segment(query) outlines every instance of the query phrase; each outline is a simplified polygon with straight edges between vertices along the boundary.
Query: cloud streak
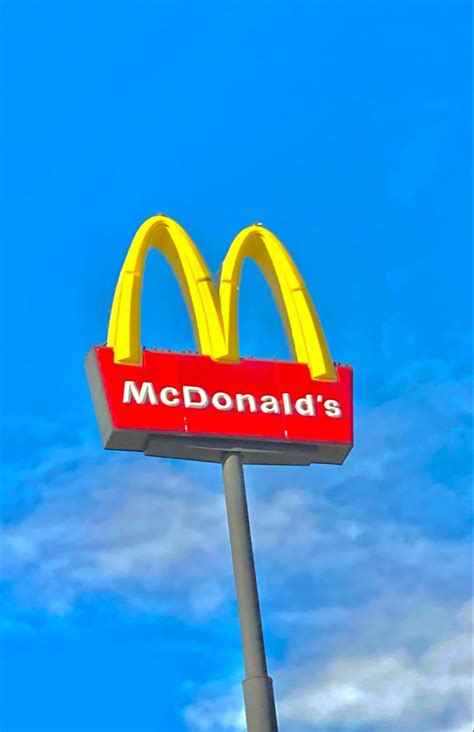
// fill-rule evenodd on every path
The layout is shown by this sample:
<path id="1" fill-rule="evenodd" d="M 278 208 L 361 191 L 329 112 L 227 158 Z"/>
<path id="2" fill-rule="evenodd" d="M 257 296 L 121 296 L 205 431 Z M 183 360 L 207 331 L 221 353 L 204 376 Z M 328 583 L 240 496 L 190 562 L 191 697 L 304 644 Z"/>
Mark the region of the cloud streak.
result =
<path id="1" fill-rule="evenodd" d="M 252 524 L 267 632 L 282 642 L 283 652 L 272 661 L 282 723 L 291 732 L 356 729 L 365 731 L 453 732 L 469 718 L 470 667 L 468 613 L 471 591 L 470 570 L 468 478 L 469 408 L 465 384 L 449 381 L 440 385 L 425 383 L 411 393 L 359 413 L 358 446 L 342 468 L 320 466 L 311 470 L 256 468 L 247 471 Z M 77 602 L 105 593 L 118 598 L 132 611 L 172 615 L 206 624 L 211 617 L 223 616 L 234 597 L 224 504 L 218 467 L 178 466 L 128 455 L 104 455 L 97 459 L 83 446 L 77 451 L 67 448 L 22 477 L 37 498 L 3 527 L 2 577 L 27 614 L 30 609 L 61 615 L 69 612 Z M 200 732 L 222 732 L 244 728 L 237 668 L 230 697 L 219 682 L 203 686 L 185 712 L 189 728 Z"/>
<path id="2" fill-rule="evenodd" d="M 472 603 L 464 603 L 456 613 L 454 606 L 418 605 L 418 614 L 404 614 L 401 607 L 393 608 L 390 617 L 390 634 L 384 643 L 380 643 L 380 634 L 386 631 L 389 617 L 382 607 L 367 608 L 366 612 L 344 637 L 339 650 L 332 658 L 321 663 L 309 653 L 306 663 L 291 663 L 279 669 L 277 686 L 279 719 L 282 726 L 292 732 L 304 732 L 354 729 L 375 732 L 381 729 L 393 732 L 403 729 L 409 732 L 439 732 L 469 728 L 471 711 L 469 702 L 472 685 L 472 658 L 470 649 L 472 633 Z M 235 687 L 233 695 L 218 695 L 213 688 L 204 691 L 203 697 L 185 712 L 190 727 L 200 732 L 240 732 L 245 730 L 239 689 Z M 438 615 L 428 632 L 426 625 L 432 615 Z M 309 635 L 300 633 L 298 642 L 307 641 Z"/>
<path id="3" fill-rule="evenodd" d="M 165 466 L 126 466 L 122 459 L 82 464 L 77 472 L 60 472 L 54 482 L 54 493 L 41 502 L 36 510 L 19 522 L 3 528 L 3 576 L 12 581 L 24 602 L 60 614 L 69 611 L 79 597 L 96 592 L 108 592 L 121 596 L 134 608 L 152 612 L 178 613 L 185 608 L 197 615 L 212 613 L 227 594 L 229 577 L 223 497 L 195 483 L 191 477 Z"/>

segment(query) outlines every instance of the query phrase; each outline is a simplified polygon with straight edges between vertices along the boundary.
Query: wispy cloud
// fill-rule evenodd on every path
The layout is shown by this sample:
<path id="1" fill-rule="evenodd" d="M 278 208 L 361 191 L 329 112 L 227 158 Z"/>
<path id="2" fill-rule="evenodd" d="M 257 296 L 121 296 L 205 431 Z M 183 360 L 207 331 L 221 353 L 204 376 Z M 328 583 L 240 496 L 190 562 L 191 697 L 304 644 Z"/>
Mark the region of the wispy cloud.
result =
<path id="1" fill-rule="evenodd" d="M 416 615 L 411 603 L 389 604 L 369 607 L 351 622 L 339 639 L 339 646 L 331 658 L 320 661 L 314 650 L 313 636 L 302 626 L 294 625 L 295 642 L 306 647 L 306 661 L 289 662 L 277 671 L 278 712 L 281 724 L 286 730 L 302 732 L 355 729 L 375 732 L 381 729 L 396 732 L 401 729 L 411 732 L 442 732 L 446 730 L 469 729 L 472 676 L 471 636 L 472 632 L 472 604 L 467 602 L 459 608 L 453 605 L 417 604 Z M 185 712 L 190 727 L 200 732 L 239 732 L 245 729 L 240 690 L 235 687 L 232 694 L 218 694 L 212 687 L 203 690 L 202 697 Z"/>
<path id="2" fill-rule="evenodd" d="M 471 716 L 472 660 L 470 619 L 472 562 L 468 529 L 470 523 L 469 476 L 469 403 L 467 385 L 451 382 L 437 386 L 428 384 L 376 408 L 365 410 L 360 417 L 358 451 L 342 470 L 324 469 L 288 486 L 278 477 L 252 503 L 258 556 L 265 576 L 266 625 L 287 639 L 285 658 L 272 663 L 282 726 L 291 732 L 329 732 L 353 729 L 364 731 L 450 732 L 469 728 Z M 211 684 L 185 712 L 189 726 L 199 732 L 237 732 L 244 729 L 240 686 L 234 686 L 232 694 Z M 454 477 L 447 472 L 455 455 L 458 460 Z M 438 468 L 438 459 L 445 463 L 445 473 Z"/>
<path id="3" fill-rule="evenodd" d="M 357 729 L 417 732 L 454 732 L 469 716 L 468 703 L 470 668 L 467 615 L 471 593 L 470 506 L 468 495 L 470 404 L 466 383 L 450 381 L 441 384 L 425 383 L 382 405 L 359 410 L 356 448 L 343 468 L 251 469 L 247 471 L 253 530 L 267 631 L 283 641 L 283 654 L 271 663 L 278 693 L 280 717 L 286 729 L 296 731 Z M 60 614 L 67 613 L 78 600 L 106 592 L 120 598 L 133 610 L 194 618 L 203 623 L 223 610 L 234 597 L 224 504 L 217 466 L 177 466 L 139 456 L 105 455 L 96 458 L 85 446 L 59 451 L 22 477 L 22 490 L 30 490 L 36 499 L 3 527 L 2 575 L 26 614 L 29 608 Z M 203 732 L 243 729 L 243 715 L 239 685 L 229 695 L 218 682 L 209 687 L 204 683 L 185 713 L 190 728 Z"/>
<path id="4" fill-rule="evenodd" d="M 346 632 L 336 655 L 322 667 L 314 660 L 305 665 L 295 666 L 282 673 L 283 692 L 280 703 L 280 714 L 283 722 L 296 729 L 347 726 L 356 721 L 358 725 L 369 729 L 418 730 L 442 730 L 448 726 L 468 720 L 470 715 L 469 703 L 472 678 L 470 603 L 464 604 L 459 610 L 456 604 L 441 606 L 429 601 L 422 603 L 419 598 L 415 608 L 411 602 L 390 607 L 370 607 L 352 623 L 351 633 Z M 440 622 L 439 614 L 445 616 L 444 624 Z"/>
<path id="5" fill-rule="evenodd" d="M 192 476 L 157 463 L 143 463 L 138 470 L 120 459 L 89 460 L 70 470 L 58 469 L 57 464 L 44 466 L 45 475 L 55 472 L 54 488 L 31 513 L 18 522 L 3 528 L 3 573 L 14 585 L 24 603 L 56 613 L 66 613 L 79 597 L 96 592 L 109 592 L 121 596 L 134 607 L 153 612 L 178 613 L 185 606 L 197 615 L 210 613 L 219 605 L 228 592 L 229 569 L 223 497 L 192 481 Z"/>

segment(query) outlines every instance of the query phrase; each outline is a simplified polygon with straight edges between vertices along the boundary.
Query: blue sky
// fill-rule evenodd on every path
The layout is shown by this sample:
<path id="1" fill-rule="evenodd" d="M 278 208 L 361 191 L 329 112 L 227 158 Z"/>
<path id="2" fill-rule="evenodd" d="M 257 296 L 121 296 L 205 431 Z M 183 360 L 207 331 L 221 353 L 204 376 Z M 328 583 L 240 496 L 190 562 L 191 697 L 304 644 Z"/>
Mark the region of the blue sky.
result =
<path id="1" fill-rule="evenodd" d="M 2 4 L 2 303 L 2 533 L 0 653 L 1 732 L 237 732 L 242 729 L 240 648 L 220 476 L 218 468 L 102 452 L 83 370 L 83 357 L 92 344 L 103 342 L 116 279 L 131 238 L 144 218 L 161 211 L 178 220 L 194 238 L 215 273 L 235 233 L 253 221 L 261 221 L 286 243 L 307 280 L 334 358 L 355 366 L 356 446 L 343 467 L 246 470 L 270 668 L 274 679 L 282 731 L 301 732 L 462 732 L 470 727 L 470 556 L 471 298 L 470 223 L 471 148 L 470 7 L 464 2 L 174 2 L 9 2 Z M 181 349 L 192 347 L 191 331 L 177 287 L 162 258 L 150 254 L 143 298 L 143 343 Z M 240 312 L 242 353 L 264 356 L 289 356 L 275 308 L 258 270 L 245 265 Z"/>

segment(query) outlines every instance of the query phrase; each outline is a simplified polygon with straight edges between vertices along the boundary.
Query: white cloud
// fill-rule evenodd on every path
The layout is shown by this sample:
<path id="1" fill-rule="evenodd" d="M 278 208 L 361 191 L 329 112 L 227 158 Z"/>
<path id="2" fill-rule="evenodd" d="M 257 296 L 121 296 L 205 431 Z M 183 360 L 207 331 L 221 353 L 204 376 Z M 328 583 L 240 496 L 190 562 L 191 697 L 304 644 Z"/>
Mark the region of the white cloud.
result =
<path id="1" fill-rule="evenodd" d="M 356 451 L 342 469 L 326 468 L 311 470 L 304 482 L 297 472 L 291 484 L 286 472 L 275 473 L 271 484 L 256 483 L 251 498 L 257 558 L 265 580 L 266 624 L 288 641 L 284 661 L 269 663 L 275 680 L 281 726 L 289 732 L 329 732 L 348 728 L 369 732 L 460 732 L 471 728 L 472 657 L 469 624 L 472 562 L 468 528 L 470 505 L 463 492 L 467 484 L 459 473 L 447 483 L 432 475 L 431 467 L 440 455 L 445 463 L 466 449 L 469 426 L 463 421 L 470 408 L 466 385 L 447 384 L 420 388 L 413 393 L 362 414 Z M 229 730 L 240 732 L 242 704 L 240 686 L 230 695 L 203 688 L 201 695 L 187 711 L 187 721 L 196 732 Z"/>
<path id="2" fill-rule="evenodd" d="M 389 732 L 440 732 L 460 730 L 470 717 L 470 700 L 472 696 L 472 636 L 471 603 L 465 603 L 456 614 L 453 607 L 419 607 L 417 616 L 399 616 L 400 606 L 390 620 L 382 608 L 367 608 L 354 625 L 343 635 L 338 653 L 321 663 L 316 656 L 311 657 L 311 641 L 306 663 L 298 663 L 277 669 L 275 673 L 279 719 L 282 727 L 290 732 L 328 731 L 355 725 L 359 729 Z M 244 729 L 239 689 L 235 688 L 233 695 L 221 695 L 204 690 L 201 699 L 186 711 L 186 718 L 192 729 L 201 732 L 239 731 Z M 391 632 L 385 644 L 379 642 L 380 633 L 385 632 L 388 620 Z M 412 643 L 414 626 L 420 628 L 421 644 Z M 295 628 L 298 644 L 307 641 L 307 631 L 300 632 Z M 427 635 L 426 627 L 432 614 L 439 618 Z"/>
<path id="3" fill-rule="evenodd" d="M 369 725 L 378 730 L 383 723 L 385 729 L 440 730 L 448 715 L 452 721 L 460 721 L 468 716 L 472 679 L 472 664 L 469 629 L 463 629 L 452 635 L 448 635 L 438 641 L 433 638 L 433 643 L 418 654 L 402 644 L 394 651 L 369 655 L 342 655 L 332 660 L 323 671 L 314 663 L 304 668 L 296 668 L 290 673 L 292 690 L 282 696 L 279 707 L 282 723 L 294 726 L 298 725 L 315 729 L 324 725 L 347 725 L 357 720 L 358 725 Z M 398 635 L 397 628 L 393 627 L 392 632 Z"/>
<path id="4" fill-rule="evenodd" d="M 247 469 L 249 499 L 266 626 L 285 643 L 283 660 L 272 662 L 282 722 L 288 731 L 331 730 L 349 724 L 375 732 L 456 732 L 469 716 L 467 704 L 469 665 L 466 618 L 455 616 L 471 591 L 471 561 L 465 493 L 466 478 L 456 462 L 448 483 L 433 465 L 465 455 L 469 403 L 464 386 L 450 383 L 440 386 L 426 385 L 384 405 L 359 414 L 356 449 L 342 468 L 282 469 Z M 110 454 L 95 458 L 84 447 L 59 452 L 25 475 L 19 493 L 31 492 L 28 508 L 5 525 L 2 536 L 2 573 L 26 608 L 42 608 L 54 613 L 67 613 L 80 598 L 108 592 L 141 611 L 205 619 L 220 612 L 234 594 L 220 470 L 215 466 L 174 467 L 163 461 Z M 227 732 L 244 729 L 240 688 L 225 696 L 221 686 L 204 687 L 187 712 L 188 725 L 199 732 Z"/>
<path id="5" fill-rule="evenodd" d="M 240 687 L 234 687 L 230 694 L 220 696 L 218 690 L 212 685 L 208 685 L 202 692 L 201 698 L 194 704 L 186 709 L 184 713 L 185 720 L 191 729 L 200 732 L 246 732 L 245 713 L 242 704 L 242 696 Z"/>
<path id="6" fill-rule="evenodd" d="M 465 446 L 468 423 L 463 420 L 471 408 L 465 383 L 449 383 L 419 386 L 416 391 L 359 414 L 356 447 L 344 467 L 321 466 L 310 469 L 247 469 L 249 496 L 257 560 L 272 603 L 288 594 L 289 585 L 297 590 L 281 610 L 299 612 L 338 606 L 341 611 L 385 590 L 388 578 L 402 590 L 414 594 L 419 580 L 434 593 L 468 587 L 469 556 L 462 541 L 470 506 L 464 502 L 462 476 L 457 468 L 456 491 L 452 472 L 449 485 L 431 475 L 430 467 L 447 444 L 458 452 Z M 26 597 L 57 611 L 65 611 L 83 594 L 101 590 L 116 593 L 132 604 L 175 609 L 182 600 L 198 614 L 214 611 L 232 591 L 229 549 L 219 467 L 189 466 L 177 469 L 162 461 L 120 454 L 95 457 L 81 444 L 77 449 L 55 450 L 36 468 L 25 472 L 15 495 L 21 505 L 25 495 L 33 496 L 27 511 L 4 525 L 2 540 L 3 573 Z"/>
<path id="7" fill-rule="evenodd" d="M 223 496 L 193 482 L 190 475 L 162 465 L 127 467 L 122 460 L 82 463 L 78 471 L 61 471 L 54 481 L 54 488 L 37 508 L 21 521 L 4 527 L 2 538 L 3 577 L 12 581 L 25 602 L 59 613 L 66 612 L 80 596 L 96 592 L 111 592 L 123 597 L 131 604 L 144 610 L 179 613 L 184 606 L 197 616 L 213 612 L 228 594 L 230 579 L 230 554 L 227 543 Z"/>
<path id="8" fill-rule="evenodd" d="M 223 495 L 219 485 L 216 491 L 211 482 L 221 481 L 218 468 L 200 470 L 198 481 L 190 470 L 175 469 L 163 463 L 146 461 L 140 465 L 114 460 L 82 462 L 78 468 L 55 470 L 54 488 L 48 478 L 45 498 L 25 517 L 4 527 L 2 537 L 3 578 L 10 579 L 25 602 L 58 613 L 66 613 L 79 598 L 95 592 L 111 592 L 135 607 L 145 611 L 204 616 L 214 612 L 233 595 L 231 564 Z M 370 523 L 370 517 L 353 516 L 350 507 L 339 507 L 327 496 L 298 486 L 288 487 L 275 486 L 274 491 L 252 492 L 252 515 L 256 552 L 265 603 L 270 606 L 276 627 L 284 627 L 283 614 L 324 612 L 318 617 L 325 623 L 337 604 L 341 613 L 333 618 L 336 625 L 346 610 L 386 591 L 388 575 L 400 590 L 416 596 L 421 573 L 425 594 L 430 587 L 433 595 L 468 586 L 469 555 L 462 542 L 434 541 L 419 534 L 414 528 L 391 522 Z"/>

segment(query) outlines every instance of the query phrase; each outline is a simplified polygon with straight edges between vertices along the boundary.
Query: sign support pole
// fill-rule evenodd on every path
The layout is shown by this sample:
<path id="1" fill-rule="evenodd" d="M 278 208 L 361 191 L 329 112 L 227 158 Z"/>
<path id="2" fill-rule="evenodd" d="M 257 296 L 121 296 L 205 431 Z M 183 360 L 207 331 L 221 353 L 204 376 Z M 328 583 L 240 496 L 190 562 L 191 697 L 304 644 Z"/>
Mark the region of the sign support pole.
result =
<path id="1" fill-rule="evenodd" d="M 267 671 L 265 652 L 249 520 L 242 463 L 239 454 L 231 453 L 223 459 L 223 473 L 227 514 L 242 642 L 245 672 L 243 687 L 244 701 L 248 732 L 278 732 L 272 680 Z"/>

